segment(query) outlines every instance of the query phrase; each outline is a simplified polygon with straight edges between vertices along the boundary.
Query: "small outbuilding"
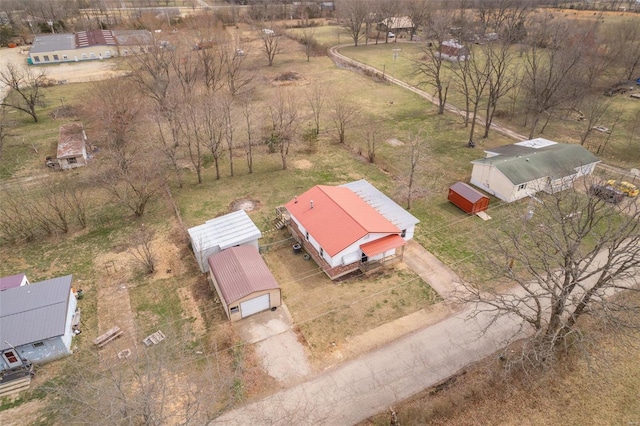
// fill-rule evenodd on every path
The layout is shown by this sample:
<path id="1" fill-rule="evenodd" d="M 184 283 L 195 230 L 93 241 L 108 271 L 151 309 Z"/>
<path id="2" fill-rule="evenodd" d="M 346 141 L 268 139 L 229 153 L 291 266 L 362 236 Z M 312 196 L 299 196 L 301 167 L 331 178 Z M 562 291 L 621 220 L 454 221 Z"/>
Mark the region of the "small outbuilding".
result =
<path id="1" fill-rule="evenodd" d="M 258 249 L 258 240 L 262 237 L 262 233 L 253 222 L 244 210 L 240 210 L 209 220 L 204 224 L 188 229 L 192 247 L 198 263 L 202 272 L 209 272 L 209 266 L 207 259 L 212 255 L 234 246 L 248 245 Z"/>
<path id="2" fill-rule="evenodd" d="M 487 210 L 490 201 L 488 197 L 466 183 L 460 182 L 455 182 L 449 189 L 448 200 L 468 214 L 475 214 Z"/>
<path id="3" fill-rule="evenodd" d="M 256 247 L 250 246 L 237 246 L 224 250 L 209 257 L 207 261 L 212 282 L 228 317 L 232 322 L 266 310 L 281 306 L 281 292 L 280 287 L 271 273 Z"/>
<path id="4" fill-rule="evenodd" d="M 87 136 L 81 123 L 71 123 L 60 126 L 59 131 L 59 139 L 57 149 L 57 159 L 59 167 L 63 170 L 67 170 L 87 165 L 87 152 L 86 148 L 87 140 Z"/>

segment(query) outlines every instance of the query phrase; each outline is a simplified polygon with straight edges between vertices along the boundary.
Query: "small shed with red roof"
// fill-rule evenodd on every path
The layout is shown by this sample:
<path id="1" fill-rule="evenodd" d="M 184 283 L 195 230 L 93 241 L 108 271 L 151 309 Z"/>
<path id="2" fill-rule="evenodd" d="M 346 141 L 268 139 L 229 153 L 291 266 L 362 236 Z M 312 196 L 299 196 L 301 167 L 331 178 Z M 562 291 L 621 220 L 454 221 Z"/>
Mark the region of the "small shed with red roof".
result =
<path id="1" fill-rule="evenodd" d="M 448 200 L 468 214 L 475 214 L 487 210 L 489 203 L 489 197 L 465 183 L 461 182 L 455 182 L 449 189 Z"/>
<path id="2" fill-rule="evenodd" d="M 271 273 L 256 247 L 243 245 L 223 250 L 210 256 L 207 260 L 212 281 L 218 295 L 228 317 L 233 322 L 249 316 L 281 305 L 281 292 L 280 287 Z"/>
<path id="3" fill-rule="evenodd" d="M 405 242 L 403 231 L 348 187 L 317 185 L 284 205 L 290 216 L 289 226 L 292 233 L 330 278 L 334 279 L 359 269 L 365 271 L 397 259 L 401 259 Z"/>

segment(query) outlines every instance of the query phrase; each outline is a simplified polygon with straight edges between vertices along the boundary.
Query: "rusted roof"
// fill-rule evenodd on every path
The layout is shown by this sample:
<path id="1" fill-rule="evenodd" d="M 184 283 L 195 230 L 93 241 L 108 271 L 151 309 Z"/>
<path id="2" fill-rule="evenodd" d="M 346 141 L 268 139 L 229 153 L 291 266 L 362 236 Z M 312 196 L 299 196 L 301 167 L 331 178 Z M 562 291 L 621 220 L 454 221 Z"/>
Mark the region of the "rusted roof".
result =
<path id="1" fill-rule="evenodd" d="M 81 123 L 68 123 L 70 124 L 61 125 L 59 129 L 59 139 L 57 151 L 57 158 L 66 158 L 82 156 L 84 153 L 84 149 L 86 137 Z"/>
<path id="2" fill-rule="evenodd" d="M 94 30 L 92 31 L 82 31 L 75 33 L 76 43 L 77 48 L 82 48 L 92 46 L 101 46 L 110 45 L 115 46 L 116 42 L 112 33 L 110 30 Z"/>
<path id="3" fill-rule="evenodd" d="M 450 186 L 450 190 L 454 190 L 453 191 L 472 203 L 474 203 L 483 198 L 488 198 L 487 196 L 465 183 L 461 182 L 457 182 Z"/>
<path id="4" fill-rule="evenodd" d="M 238 246 L 224 250 L 209 257 L 208 264 L 217 282 L 225 302 L 229 305 L 255 292 L 267 290 L 278 289 L 279 286 L 256 248 L 252 246 Z"/>
<path id="5" fill-rule="evenodd" d="M 396 234 L 392 234 L 374 241 L 363 244 L 360 247 L 363 252 L 369 257 L 372 257 L 381 253 L 397 248 L 404 246 L 406 242 L 402 237 Z"/>
<path id="6" fill-rule="evenodd" d="M 309 233 L 320 245 L 328 255 L 334 256 L 369 233 L 400 233 L 399 229 L 350 189 L 345 187 L 337 187 L 317 185 L 289 202 L 285 206 L 290 213 Z M 313 200 L 313 208 L 310 206 Z"/>

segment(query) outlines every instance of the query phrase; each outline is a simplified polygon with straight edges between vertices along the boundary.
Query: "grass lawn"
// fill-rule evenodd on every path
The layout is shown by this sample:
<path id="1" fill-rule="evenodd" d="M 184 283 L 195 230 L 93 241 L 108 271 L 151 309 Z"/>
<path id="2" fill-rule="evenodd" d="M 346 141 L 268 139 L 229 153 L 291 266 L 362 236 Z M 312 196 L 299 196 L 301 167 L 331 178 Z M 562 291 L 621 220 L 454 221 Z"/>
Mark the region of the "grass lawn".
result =
<path id="1" fill-rule="evenodd" d="M 287 170 L 282 170 L 279 154 L 266 154 L 266 148 L 258 145 L 253 174 L 248 174 L 241 148 L 234 153 L 235 176 L 229 176 L 228 157 L 221 160 L 222 179 L 216 180 L 212 164 L 203 170 L 204 183 L 197 185 L 195 173 L 186 172 L 183 188 L 170 181 L 171 192 L 187 228 L 230 211 L 232 202 L 241 199 L 255 200 L 256 208 L 249 215 L 263 232 L 274 226 L 275 208 L 317 184 L 340 184 L 364 178 L 401 204 L 405 205 L 409 147 L 406 143 L 412 134 L 427 140 L 417 178 L 420 196 L 415 199 L 412 213 L 420 219 L 415 239 L 469 281 L 486 279 L 475 255 L 487 245 L 486 237 L 511 210 L 493 198 L 489 213 L 495 221 L 483 222 L 462 212 L 446 201 L 448 186 L 458 180 L 468 180 L 471 168 L 470 161 L 483 156 L 480 149 L 466 149 L 467 130 L 459 117 L 449 114 L 437 115 L 435 105 L 397 86 L 372 80 L 358 73 L 337 68 L 327 57 L 312 58 L 309 62 L 298 44 L 283 37 L 283 52 L 275 58 L 273 67 L 267 67 L 259 49 L 247 49 L 248 59 L 262 65 L 255 76 L 255 118 L 259 123 L 276 92 L 286 92 L 299 103 L 301 129 L 309 128 L 311 121 L 304 93 L 317 84 L 327 95 L 317 147 L 313 149 L 299 140 L 292 145 Z M 188 242 L 164 194 L 153 201 L 143 219 L 137 221 L 117 205 L 97 186 L 90 186 L 89 227 L 16 245 L 0 244 L 0 276 L 26 272 L 32 282 L 68 273 L 74 274 L 74 286 L 82 287 L 86 297 L 81 301 L 83 333 L 74 340 L 78 354 L 42 369 L 36 387 L 48 380 L 71 372 L 79 359 L 96 368 L 100 364 L 91 340 L 99 333 L 99 293 L 117 280 L 108 274 L 109 259 L 119 260 L 132 312 L 110 315 L 131 315 L 137 343 L 148 334 L 161 328 L 170 337 L 166 353 L 169 360 L 188 354 L 198 368 L 176 367 L 183 380 L 200 375 L 221 358 L 221 367 L 232 374 L 235 381 L 221 391 L 220 404 L 261 392 L 272 383 L 258 373 L 250 349 L 238 343 L 225 317 L 188 250 Z M 414 312 L 437 301 L 435 294 L 422 280 L 401 265 L 364 278 L 334 284 L 312 263 L 286 249 L 271 250 L 264 256 L 282 286 L 284 300 L 316 359 L 321 359 L 330 347 L 396 318 Z M 0 180 L 44 174 L 46 179 L 92 180 L 91 167 L 57 174 L 43 167 L 44 157 L 55 153 L 59 125 L 76 117 L 54 120 L 53 113 L 63 102 L 80 110 L 89 84 L 70 84 L 46 89 L 45 105 L 39 112 L 41 121 L 35 125 L 24 115 L 16 113 L 16 125 L 5 146 L 0 164 Z M 132 236 L 140 228 L 141 222 L 156 231 L 161 266 L 154 275 L 145 276 L 131 260 Z M 407 56 L 412 45 L 400 43 L 403 51 L 396 61 L 392 61 L 392 46 L 364 46 L 344 51 L 392 72 L 409 77 Z M 337 97 L 351 100 L 358 105 L 358 118 L 347 128 L 346 145 L 338 144 L 334 125 L 329 117 L 330 105 Z M 322 43 L 349 41 L 340 27 L 318 26 L 316 35 Z M 376 162 L 369 164 L 362 154 L 366 154 L 365 132 L 377 128 Z M 512 142 L 494 132 L 479 144 L 481 149 Z M 273 84 L 276 77 L 287 72 L 296 72 L 301 79 L 287 86 Z M 608 152 L 623 157 L 632 151 L 612 141 Z M 265 236 L 266 243 L 287 237 L 276 232 Z M 524 212 L 527 203 L 514 204 Z M 387 139 L 396 139 L 402 143 L 387 144 Z"/>
<path id="2" fill-rule="evenodd" d="M 417 311 L 439 301 L 437 294 L 414 273 L 401 263 L 370 275 L 337 282 L 331 281 L 312 260 L 304 260 L 302 255 L 293 253 L 290 246 L 266 252 L 265 259 L 282 289 L 283 299 L 294 319 L 294 323 L 300 330 L 315 360 L 319 361 L 328 356 L 333 346 L 344 344 L 349 339 L 395 319 Z"/>

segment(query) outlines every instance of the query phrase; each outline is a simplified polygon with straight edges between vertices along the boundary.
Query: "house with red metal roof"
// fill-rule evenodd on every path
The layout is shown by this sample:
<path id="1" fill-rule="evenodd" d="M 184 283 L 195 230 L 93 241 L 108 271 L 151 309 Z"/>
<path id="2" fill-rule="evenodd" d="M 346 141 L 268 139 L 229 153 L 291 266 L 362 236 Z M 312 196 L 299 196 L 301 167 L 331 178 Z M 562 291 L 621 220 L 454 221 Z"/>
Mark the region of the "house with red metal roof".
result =
<path id="1" fill-rule="evenodd" d="M 287 212 L 290 217 L 289 226 L 293 236 L 317 262 L 332 280 L 357 270 L 366 272 L 395 260 L 401 260 L 405 243 L 406 230 L 401 229 L 348 186 L 332 186 L 318 185 L 289 201 L 285 206 Z"/>

